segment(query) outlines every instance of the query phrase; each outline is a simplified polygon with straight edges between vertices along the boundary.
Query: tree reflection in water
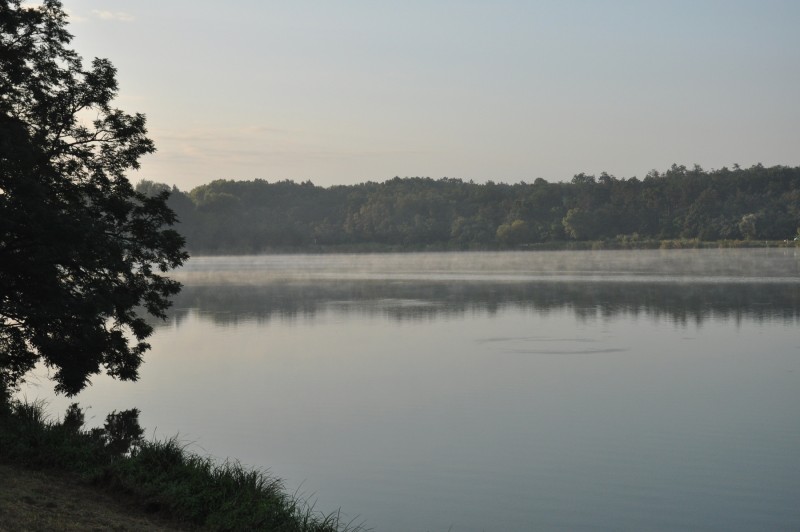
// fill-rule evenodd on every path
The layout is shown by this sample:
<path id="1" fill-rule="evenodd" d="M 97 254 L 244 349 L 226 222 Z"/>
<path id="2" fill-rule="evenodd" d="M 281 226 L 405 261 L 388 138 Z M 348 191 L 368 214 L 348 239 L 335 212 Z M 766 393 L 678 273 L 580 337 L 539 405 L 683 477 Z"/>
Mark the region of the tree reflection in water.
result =
<path id="1" fill-rule="evenodd" d="M 257 285 L 187 285 L 176 299 L 168 321 L 154 324 L 161 327 L 180 323 L 191 311 L 221 326 L 246 321 L 262 322 L 277 319 L 309 318 L 326 311 L 364 316 L 381 316 L 396 320 L 433 320 L 476 312 L 495 313 L 505 308 L 521 309 L 544 314 L 555 311 L 572 310 L 579 319 L 621 316 L 644 316 L 654 320 L 664 319 L 680 324 L 691 322 L 700 324 L 709 319 L 759 320 L 774 319 L 796 321 L 800 318 L 800 283 L 782 282 L 646 282 L 586 281 L 482 282 L 351 280 L 297 280 L 269 282 Z"/>

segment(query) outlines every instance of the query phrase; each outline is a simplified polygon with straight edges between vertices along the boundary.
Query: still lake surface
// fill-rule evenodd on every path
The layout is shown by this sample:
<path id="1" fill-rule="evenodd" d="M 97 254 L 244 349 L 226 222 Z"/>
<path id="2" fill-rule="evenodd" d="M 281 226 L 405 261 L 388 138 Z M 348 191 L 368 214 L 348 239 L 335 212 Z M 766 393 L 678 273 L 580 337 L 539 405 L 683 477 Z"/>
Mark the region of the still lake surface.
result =
<path id="1" fill-rule="evenodd" d="M 176 275 L 185 285 L 167 322 L 158 325 L 138 383 L 121 383 L 102 377 L 78 397 L 96 426 L 110 410 L 138 407 L 149 437 L 166 438 L 176 434 L 195 451 L 224 459 L 229 456 L 283 478 L 288 489 L 316 500 L 316 509 L 327 513 L 341 508 L 344 515 L 379 531 L 648 530 L 800 530 L 800 251 L 792 249 L 573 252 L 441 253 L 366 255 L 288 255 L 245 257 L 195 257 Z M 50 397 L 52 411 L 62 412 L 69 400 L 49 395 L 50 384 L 44 377 L 24 390 L 28 398 Z"/>

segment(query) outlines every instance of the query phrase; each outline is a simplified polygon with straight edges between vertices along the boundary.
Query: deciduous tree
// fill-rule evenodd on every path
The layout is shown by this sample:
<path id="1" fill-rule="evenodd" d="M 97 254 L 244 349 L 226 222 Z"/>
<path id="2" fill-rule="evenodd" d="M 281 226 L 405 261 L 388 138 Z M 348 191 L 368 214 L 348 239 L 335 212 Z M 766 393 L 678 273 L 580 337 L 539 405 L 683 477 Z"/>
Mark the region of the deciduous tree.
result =
<path id="1" fill-rule="evenodd" d="M 187 259 L 181 235 L 168 227 L 177 220 L 166 204 L 167 191 L 150 197 L 135 191 L 125 174 L 139 167 L 139 158 L 155 150 L 146 133 L 144 115 L 125 113 L 111 105 L 117 93 L 116 71 L 108 60 L 96 58 L 87 69 L 79 55 L 68 47 L 71 39 L 60 1 L 46 0 L 39 6 L 25 7 L 17 0 L 0 0 L 0 388 L 14 388 L 40 360 L 51 369 L 57 391 L 72 395 L 87 385 L 91 376 L 103 370 L 120 379 L 135 380 L 152 328 L 143 317 L 146 313 L 163 318 L 171 297 L 181 286 L 164 275 Z"/>

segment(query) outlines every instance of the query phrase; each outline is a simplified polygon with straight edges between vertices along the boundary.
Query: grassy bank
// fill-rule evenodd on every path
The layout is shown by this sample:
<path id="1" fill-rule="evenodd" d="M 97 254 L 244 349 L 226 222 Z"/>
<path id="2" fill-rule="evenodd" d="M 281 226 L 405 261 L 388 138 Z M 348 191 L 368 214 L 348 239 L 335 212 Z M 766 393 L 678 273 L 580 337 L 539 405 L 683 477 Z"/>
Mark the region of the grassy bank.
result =
<path id="1" fill-rule="evenodd" d="M 0 463 L 41 473 L 67 477 L 87 489 L 97 489 L 128 502 L 127 507 L 137 508 L 143 516 L 170 522 L 177 528 L 195 530 L 220 530 L 333 531 L 356 530 L 362 527 L 342 522 L 338 514 L 321 515 L 303 501 L 286 493 L 281 482 L 258 471 L 249 470 L 234 462 L 221 463 L 187 452 L 176 439 L 161 441 L 145 441 L 134 410 L 110 414 L 103 428 L 83 429 L 83 413 L 73 405 L 61 420 L 50 420 L 42 404 L 0 399 Z M 45 518 L 52 507 L 32 496 L 28 502 L 38 510 L 32 514 Z M 3 483 L 0 487 L 6 495 L 9 487 Z"/>

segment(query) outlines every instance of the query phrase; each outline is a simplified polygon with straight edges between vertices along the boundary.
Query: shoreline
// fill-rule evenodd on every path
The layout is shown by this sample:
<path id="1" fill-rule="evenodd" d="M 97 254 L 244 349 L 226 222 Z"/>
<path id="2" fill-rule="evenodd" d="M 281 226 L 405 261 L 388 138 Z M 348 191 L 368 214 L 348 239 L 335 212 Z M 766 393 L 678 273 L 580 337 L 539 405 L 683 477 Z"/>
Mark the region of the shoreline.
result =
<path id="1" fill-rule="evenodd" d="M 280 247 L 273 247 L 256 250 L 237 249 L 209 250 L 205 249 L 189 250 L 190 256 L 245 256 L 307 254 L 312 255 L 343 254 L 446 252 L 496 252 L 519 251 L 575 251 L 598 250 L 644 250 L 667 249 L 707 249 L 796 248 L 800 247 L 800 240 L 732 240 L 704 241 L 693 239 L 642 240 L 625 238 L 589 241 L 558 241 L 522 244 L 517 246 L 479 246 L 459 247 L 445 244 L 439 245 L 426 245 L 350 244 Z"/>
<path id="2" fill-rule="evenodd" d="M 117 530 L 283 530 L 290 532 L 359 532 L 366 529 L 360 524 L 342 522 L 342 513 L 323 514 L 315 510 L 311 503 L 285 491 L 283 482 L 257 469 L 247 468 L 233 459 L 221 461 L 191 453 L 176 438 L 160 441 L 143 439 L 136 409 L 108 414 L 104 428 L 83 429 L 83 412 L 75 403 L 69 407 L 61 420 L 53 421 L 43 402 L 16 401 L 0 388 L 0 473 L 11 470 L 11 476 L 0 474 L 0 532 L 9 524 L 15 530 L 68 530 L 105 529 L 118 518 L 124 519 L 130 528 L 113 526 Z M 88 499 L 101 502 L 101 509 L 90 502 L 80 504 Z"/>

